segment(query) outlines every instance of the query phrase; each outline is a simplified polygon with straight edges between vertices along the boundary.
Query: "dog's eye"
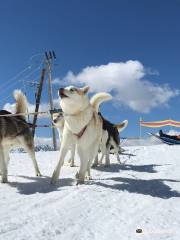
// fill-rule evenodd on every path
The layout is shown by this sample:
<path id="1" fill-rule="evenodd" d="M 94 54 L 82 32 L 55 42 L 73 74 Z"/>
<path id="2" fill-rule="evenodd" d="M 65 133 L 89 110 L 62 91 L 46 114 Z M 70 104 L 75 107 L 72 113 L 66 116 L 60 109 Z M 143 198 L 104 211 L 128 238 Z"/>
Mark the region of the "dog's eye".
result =
<path id="1" fill-rule="evenodd" d="M 70 89 L 70 92 L 74 92 L 75 90 L 74 89 Z"/>

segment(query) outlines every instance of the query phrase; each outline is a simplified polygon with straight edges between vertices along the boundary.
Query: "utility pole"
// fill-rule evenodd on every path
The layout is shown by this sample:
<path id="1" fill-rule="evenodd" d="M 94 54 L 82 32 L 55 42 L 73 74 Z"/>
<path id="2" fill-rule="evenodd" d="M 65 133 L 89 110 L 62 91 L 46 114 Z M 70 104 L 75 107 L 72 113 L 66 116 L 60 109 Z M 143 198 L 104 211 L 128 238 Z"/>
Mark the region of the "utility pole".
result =
<path id="1" fill-rule="evenodd" d="M 42 89 L 44 81 L 46 70 L 47 69 L 43 68 L 41 74 L 40 82 L 37 90 L 36 99 L 36 103 L 35 112 L 38 112 L 41 98 Z M 34 138 L 35 130 L 35 126 L 37 121 L 37 117 L 38 117 L 36 113 L 34 116 L 33 123 L 33 125 L 32 132 Z"/>
<path id="2" fill-rule="evenodd" d="M 50 110 L 53 110 L 54 108 L 53 100 L 52 95 L 52 81 L 51 68 L 51 64 L 53 59 L 56 59 L 56 55 L 55 55 L 54 51 L 49 51 L 49 53 L 47 52 L 45 52 L 46 60 L 46 66 L 48 77 L 48 91 L 50 106 Z M 55 151 L 57 150 L 57 146 L 56 135 L 55 128 L 52 128 L 52 132 L 53 142 L 54 149 Z M 51 114 L 51 120 L 52 118 L 52 112 Z"/>

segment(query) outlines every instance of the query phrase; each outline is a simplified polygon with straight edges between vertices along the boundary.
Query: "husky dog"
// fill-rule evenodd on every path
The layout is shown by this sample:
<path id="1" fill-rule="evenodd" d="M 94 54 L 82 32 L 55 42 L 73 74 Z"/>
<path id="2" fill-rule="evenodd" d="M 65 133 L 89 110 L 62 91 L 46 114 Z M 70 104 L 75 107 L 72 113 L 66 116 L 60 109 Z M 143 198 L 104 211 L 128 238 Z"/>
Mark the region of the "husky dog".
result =
<path id="1" fill-rule="evenodd" d="M 117 159 L 117 160 L 120 164 L 119 152 L 121 151 L 120 144 L 120 140 L 119 133 L 123 131 L 127 126 L 128 124 L 128 120 L 125 120 L 119 124 L 114 124 L 107 120 L 99 113 L 103 121 L 103 130 L 107 132 L 105 136 L 105 133 L 104 136 L 100 145 L 100 149 L 102 154 L 100 161 L 99 162 L 101 165 L 104 157 L 104 156 L 106 157 L 105 166 L 109 166 L 110 164 L 110 159 L 109 157 L 110 151 L 113 147 L 114 153 L 115 155 L 116 153 Z M 97 155 L 94 163 L 93 166 L 97 166 L 98 164 L 98 157 Z"/>
<path id="2" fill-rule="evenodd" d="M 64 127 L 58 163 L 53 173 L 51 183 L 54 184 L 59 177 L 61 167 L 63 164 L 65 155 L 70 148 L 75 144 L 80 158 L 80 170 L 76 173 L 77 183 L 84 183 L 86 171 L 88 172 L 88 176 L 90 179 L 90 170 L 93 158 L 97 155 L 98 150 L 99 146 L 102 136 L 103 129 L 102 128 L 102 120 L 98 113 L 99 106 L 102 102 L 112 99 L 111 95 L 107 93 L 99 93 L 93 96 L 90 101 L 87 95 L 89 88 L 88 86 L 82 88 L 78 88 L 71 86 L 59 89 L 59 96 L 61 97 L 60 104 L 63 111 L 64 121 Z"/>
<path id="3" fill-rule="evenodd" d="M 63 113 L 61 112 L 57 113 L 54 113 L 52 116 L 53 125 L 58 129 L 60 142 L 62 142 L 63 133 L 64 125 L 64 120 Z M 75 151 L 75 145 L 72 145 L 70 150 L 71 152 L 71 156 L 68 162 L 69 162 L 71 167 L 74 167 L 75 165 L 74 161 Z"/>
<path id="4" fill-rule="evenodd" d="M 38 166 L 35 156 L 34 145 L 34 141 L 29 125 L 26 121 L 24 116 L 6 116 L 7 114 L 11 114 L 11 113 L 5 110 L 1 110 L 0 115 L 4 115 L 0 117 L 0 170 L 2 177 L 2 183 L 6 183 L 8 180 L 7 176 L 8 172 L 9 150 L 14 147 L 12 146 L 16 146 L 20 145 L 24 147 L 29 154 L 33 162 L 33 163 L 35 170 L 36 175 L 39 176 L 41 175 Z M 25 113 L 27 110 L 27 100 L 24 94 L 19 90 L 15 90 L 14 93 L 14 97 L 16 101 L 16 113 Z"/>

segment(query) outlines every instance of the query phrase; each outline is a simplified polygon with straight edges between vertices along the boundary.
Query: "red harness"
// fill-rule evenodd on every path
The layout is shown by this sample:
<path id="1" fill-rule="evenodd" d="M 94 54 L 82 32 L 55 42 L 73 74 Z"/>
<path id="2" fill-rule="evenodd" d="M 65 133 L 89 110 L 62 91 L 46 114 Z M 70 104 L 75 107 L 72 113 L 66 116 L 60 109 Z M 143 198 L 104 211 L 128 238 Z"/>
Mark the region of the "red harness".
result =
<path id="1" fill-rule="evenodd" d="M 81 138 L 83 135 L 87 127 L 87 124 L 80 132 L 76 134 L 75 133 L 73 134 L 79 138 Z"/>
<path id="2" fill-rule="evenodd" d="M 73 133 L 77 138 L 81 138 L 86 130 L 88 125 L 89 125 L 89 124 L 91 120 L 94 116 L 94 112 L 92 116 L 92 117 L 89 122 L 80 132 L 76 134 L 77 133 Z"/>

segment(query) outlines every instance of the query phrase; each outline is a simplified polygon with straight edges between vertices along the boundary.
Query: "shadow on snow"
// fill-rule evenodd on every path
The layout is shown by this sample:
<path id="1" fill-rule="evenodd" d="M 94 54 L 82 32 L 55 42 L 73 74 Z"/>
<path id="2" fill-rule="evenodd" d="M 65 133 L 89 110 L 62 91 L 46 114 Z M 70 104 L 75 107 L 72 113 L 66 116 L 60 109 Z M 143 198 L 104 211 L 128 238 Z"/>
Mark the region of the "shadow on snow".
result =
<path id="1" fill-rule="evenodd" d="M 107 181 L 110 180 L 118 182 L 111 185 L 103 182 L 102 180 L 100 181 L 92 181 L 92 184 L 98 185 L 107 188 L 114 189 L 112 190 L 126 191 L 130 193 L 134 193 L 152 196 L 152 197 L 156 197 L 164 199 L 168 199 L 174 197 L 180 197 L 180 192 L 173 190 L 167 185 L 166 186 L 165 182 L 180 182 L 180 181 L 168 179 L 152 179 L 148 180 L 136 179 L 129 178 L 113 177 L 115 178 L 111 178 L 103 179 Z"/>
<path id="2" fill-rule="evenodd" d="M 74 180 L 70 178 L 59 179 L 55 185 L 50 184 L 51 178 L 46 176 L 38 177 L 21 176 L 17 176 L 31 181 L 27 182 L 9 182 L 8 184 L 12 187 L 13 187 L 17 188 L 18 192 L 22 194 L 29 195 L 39 193 L 49 193 L 55 191 L 60 191 L 61 189 L 61 187 L 69 186 L 73 185 Z"/>
<path id="3" fill-rule="evenodd" d="M 173 182 L 175 183 L 180 181 L 176 180 L 166 179 L 149 179 L 147 180 L 135 178 L 113 177 L 112 178 L 108 178 L 97 180 L 93 180 L 86 183 L 89 185 L 97 185 L 102 187 L 120 191 L 126 191 L 130 193 L 135 193 L 140 194 L 147 195 L 164 199 L 168 199 L 174 197 L 180 197 L 180 192 L 171 189 L 165 182 Z M 74 179 L 70 178 L 59 179 L 55 185 L 50 185 L 51 178 L 46 176 L 41 177 L 18 176 L 28 180 L 28 182 L 13 182 L 7 183 L 12 187 L 17 188 L 18 192 L 22 194 L 29 195 L 37 193 L 49 193 L 55 191 L 60 191 L 62 187 L 72 186 L 74 182 Z M 155 167 L 162 166 L 160 165 L 151 164 L 149 165 L 134 165 L 128 164 L 124 165 L 116 164 L 112 164 L 109 168 L 102 166 L 96 168 L 96 170 L 110 172 L 118 172 L 121 170 L 133 171 L 137 172 L 156 173 Z M 110 182 L 108 185 L 108 180 Z"/>
<path id="4" fill-rule="evenodd" d="M 140 165 L 124 164 L 112 164 L 108 167 L 106 167 L 102 165 L 95 168 L 94 169 L 98 170 L 96 171 L 111 172 L 118 172 L 122 170 L 124 171 L 125 170 L 138 172 L 155 173 L 158 171 L 154 169 L 156 168 L 155 167 L 163 166 L 161 165 L 151 164 L 147 165 Z"/>

